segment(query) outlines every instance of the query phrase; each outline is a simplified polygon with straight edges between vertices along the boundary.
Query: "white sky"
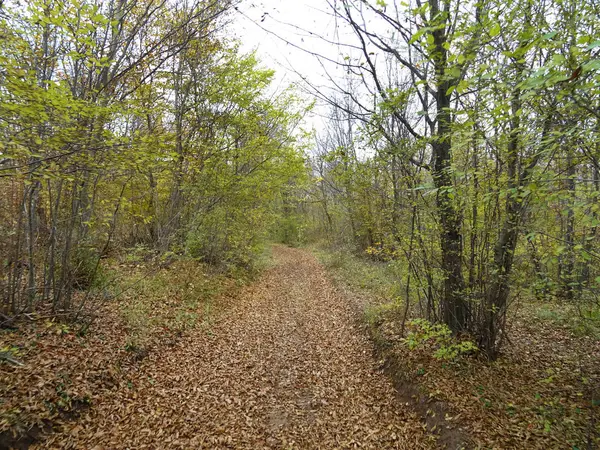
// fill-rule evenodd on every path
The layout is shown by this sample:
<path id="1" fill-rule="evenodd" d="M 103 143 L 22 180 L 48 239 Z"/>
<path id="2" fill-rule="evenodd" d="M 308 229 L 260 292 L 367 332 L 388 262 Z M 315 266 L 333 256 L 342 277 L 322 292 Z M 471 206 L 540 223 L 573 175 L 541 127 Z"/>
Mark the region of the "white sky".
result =
<path id="1" fill-rule="evenodd" d="M 320 37 L 335 40 L 336 26 L 335 19 L 330 12 L 330 7 L 325 0 L 242 0 L 235 15 L 233 30 L 242 43 L 242 50 L 249 51 L 256 49 L 263 65 L 276 70 L 275 87 L 282 88 L 301 81 L 299 74 L 315 85 L 329 85 L 325 75 L 326 71 L 332 74 L 343 70 L 330 63 L 324 68 L 316 57 L 302 50 L 306 49 L 340 62 L 343 57 L 336 45 L 324 42 Z M 324 114 L 326 110 L 322 108 L 316 108 L 316 114 L 307 119 L 307 127 L 314 127 L 318 130 L 323 127 L 319 114 Z M 276 36 L 285 39 L 288 43 Z"/>

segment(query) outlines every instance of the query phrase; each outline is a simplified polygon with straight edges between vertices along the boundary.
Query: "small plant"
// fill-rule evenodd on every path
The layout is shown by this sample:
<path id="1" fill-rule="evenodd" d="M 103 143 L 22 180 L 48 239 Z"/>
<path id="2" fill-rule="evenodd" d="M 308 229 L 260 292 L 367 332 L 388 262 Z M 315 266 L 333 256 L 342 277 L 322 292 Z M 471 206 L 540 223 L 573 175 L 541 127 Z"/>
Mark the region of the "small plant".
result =
<path id="1" fill-rule="evenodd" d="M 409 322 L 410 331 L 405 339 L 405 341 L 409 349 L 413 350 L 420 346 L 432 346 L 435 350 L 433 354 L 435 359 L 450 360 L 454 360 L 463 355 L 469 354 L 477 351 L 478 349 L 475 343 L 466 340 L 460 341 L 453 336 L 451 330 L 444 324 L 434 324 L 424 319 L 416 319 Z"/>
<path id="2" fill-rule="evenodd" d="M 71 333 L 71 329 L 69 325 L 64 323 L 57 322 L 53 320 L 46 320 L 45 325 L 47 330 L 50 332 L 54 334 L 61 335 L 66 335 L 70 333 Z"/>
<path id="3" fill-rule="evenodd" d="M 364 313 L 365 319 L 368 324 L 372 326 L 377 325 L 381 323 L 384 315 L 400 314 L 402 310 L 402 302 L 400 297 L 393 302 L 372 306 L 366 307 Z"/>
<path id="4" fill-rule="evenodd" d="M 138 244 L 133 247 L 128 249 L 127 248 L 127 252 L 125 256 L 125 261 L 129 263 L 139 263 L 147 259 L 152 255 L 152 251 L 146 245 Z"/>
<path id="5" fill-rule="evenodd" d="M 131 340 L 128 340 L 125 345 L 125 347 L 124 347 L 127 352 L 134 352 L 134 353 L 140 350 L 140 348 L 138 345 L 138 344 Z"/>

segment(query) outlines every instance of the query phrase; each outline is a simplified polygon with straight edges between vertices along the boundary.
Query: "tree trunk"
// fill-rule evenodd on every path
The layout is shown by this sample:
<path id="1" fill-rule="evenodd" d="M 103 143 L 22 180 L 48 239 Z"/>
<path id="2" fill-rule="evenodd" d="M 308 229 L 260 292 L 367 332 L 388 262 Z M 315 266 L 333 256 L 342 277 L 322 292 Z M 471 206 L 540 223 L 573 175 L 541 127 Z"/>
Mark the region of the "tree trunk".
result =
<path id="1" fill-rule="evenodd" d="M 451 135 L 452 115 L 450 111 L 450 95 L 448 91 L 452 85 L 446 72 L 448 64 L 447 57 L 445 27 L 438 26 L 433 33 L 435 49 L 434 63 L 437 82 L 436 109 L 437 128 L 432 145 L 434 162 L 432 173 L 437 193 L 436 201 L 441 225 L 441 235 L 442 269 L 444 273 L 444 292 L 441 307 L 443 321 L 455 332 L 462 332 L 468 327 L 469 308 L 464 296 L 464 279 L 462 271 L 462 236 L 461 232 L 462 218 L 454 203 L 453 184 L 451 162 L 451 150 L 452 146 Z M 440 10 L 437 1 L 432 1 L 431 6 L 432 24 L 439 20 L 438 14 L 447 14 Z"/>

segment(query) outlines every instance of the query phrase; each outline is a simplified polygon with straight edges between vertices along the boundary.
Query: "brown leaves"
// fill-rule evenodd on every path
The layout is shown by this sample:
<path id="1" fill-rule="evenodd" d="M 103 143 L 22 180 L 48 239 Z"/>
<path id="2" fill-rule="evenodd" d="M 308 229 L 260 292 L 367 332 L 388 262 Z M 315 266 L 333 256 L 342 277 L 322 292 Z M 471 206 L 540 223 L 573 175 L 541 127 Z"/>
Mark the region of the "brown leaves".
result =
<path id="1" fill-rule="evenodd" d="M 600 341 L 586 337 L 576 337 L 567 330 L 543 322 L 521 310 L 510 333 L 512 345 L 507 346 L 505 354 L 494 363 L 471 357 L 455 363 L 445 363 L 431 357 L 431 353 L 417 349 L 411 351 L 397 338 L 399 324 L 393 322 L 394 317 L 387 317 L 377 325 L 378 340 L 394 345 L 386 354 L 392 363 L 402 367 L 401 374 L 430 394 L 431 398 L 447 404 L 451 410 L 446 420 L 464 426 L 479 446 L 486 448 L 586 448 L 590 428 L 591 396 L 595 388 L 597 396 L 600 389 Z M 600 425 L 596 424 L 596 442 L 600 437 Z"/>
<path id="2" fill-rule="evenodd" d="M 306 252 L 279 247 L 275 249 L 278 265 L 266 273 L 260 281 L 242 289 L 239 294 L 225 299 L 210 328 L 197 328 L 170 345 L 157 348 L 139 363 L 115 365 L 119 373 L 109 375 L 116 383 L 110 388 L 93 385 L 93 406 L 74 423 L 65 422 L 61 429 L 42 444 L 47 447 L 82 448 L 353 448 L 430 448 L 434 445 L 409 407 L 396 401 L 394 389 L 372 360 L 370 343 L 362 331 L 355 326 L 355 311 L 337 292 L 327 279 L 321 266 Z M 87 373 L 93 362 L 86 359 L 86 363 L 77 367 L 80 372 Z M 93 341 L 87 347 L 98 349 L 99 342 Z M 111 367 L 110 358 L 102 361 Z"/>

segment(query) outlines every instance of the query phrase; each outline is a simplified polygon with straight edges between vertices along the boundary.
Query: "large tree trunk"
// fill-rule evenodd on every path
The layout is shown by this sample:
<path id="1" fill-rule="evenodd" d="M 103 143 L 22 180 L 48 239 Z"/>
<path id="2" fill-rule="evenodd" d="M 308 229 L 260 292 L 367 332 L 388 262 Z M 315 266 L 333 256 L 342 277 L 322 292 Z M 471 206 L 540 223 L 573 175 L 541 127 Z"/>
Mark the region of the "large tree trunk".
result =
<path id="1" fill-rule="evenodd" d="M 437 191 L 437 207 L 440 218 L 441 230 L 442 269 L 444 273 L 444 292 L 441 307 L 443 321 L 456 333 L 467 329 L 469 316 L 469 307 L 464 295 L 464 279 L 462 271 L 462 236 L 461 232 L 462 218 L 454 203 L 453 182 L 451 164 L 451 150 L 452 146 L 451 135 L 452 115 L 450 111 L 450 99 L 449 89 L 452 85 L 446 70 L 448 66 L 446 45 L 447 39 L 444 27 L 438 26 L 433 35 L 435 48 L 434 59 L 436 78 L 436 110 L 437 128 L 433 143 L 433 157 L 434 161 L 432 174 Z M 439 20 L 439 14 L 447 14 L 446 11 L 441 11 L 437 1 L 431 1 L 431 8 L 432 24 Z"/>
<path id="2" fill-rule="evenodd" d="M 450 139 L 439 137 L 442 141 L 434 144 L 435 164 L 433 176 L 437 190 L 437 206 L 441 221 L 441 235 L 442 269 L 444 273 L 444 292 L 441 307 L 443 321 L 456 333 L 464 330 L 468 327 L 469 308 L 464 296 L 464 279 L 462 271 L 462 250 L 461 217 L 454 204 L 452 190 L 452 179 L 450 171 Z"/>
<path id="3" fill-rule="evenodd" d="M 509 284 L 509 277 L 512 269 L 515 249 L 517 244 L 518 228 L 522 211 L 520 193 L 517 189 L 520 183 L 518 179 L 519 141 L 519 134 L 520 120 L 517 112 L 520 108 L 520 94 L 517 90 L 512 102 L 512 108 L 513 114 L 511 122 L 511 133 L 507 151 L 508 192 L 505 207 L 505 218 L 495 249 L 493 268 L 491 272 L 492 279 L 486 295 L 483 314 L 484 320 L 483 324 L 484 328 L 481 333 L 481 346 L 489 357 L 494 360 L 497 355 L 498 345 L 497 346 L 498 334 L 503 324 L 510 289 Z"/>

